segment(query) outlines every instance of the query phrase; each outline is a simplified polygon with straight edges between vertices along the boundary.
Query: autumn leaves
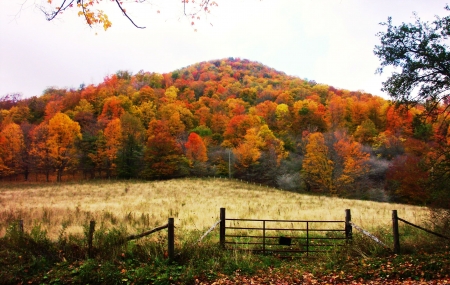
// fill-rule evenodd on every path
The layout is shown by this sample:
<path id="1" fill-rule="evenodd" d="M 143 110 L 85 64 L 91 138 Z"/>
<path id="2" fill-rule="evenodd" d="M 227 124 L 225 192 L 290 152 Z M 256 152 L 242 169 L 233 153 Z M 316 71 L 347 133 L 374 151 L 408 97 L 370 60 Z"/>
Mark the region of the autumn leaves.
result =
<path id="1" fill-rule="evenodd" d="M 370 155 L 362 150 L 362 146 L 345 133 L 341 132 L 336 132 L 328 135 L 331 141 L 335 141 L 329 148 L 322 133 L 316 132 L 308 136 L 305 157 L 303 161 L 303 167 L 302 171 L 305 177 L 305 181 L 309 187 L 315 187 L 322 191 L 334 194 L 342 194 L 348 187 L 352 187 L 354 182 L 368 172 L 369 168 L 367 163 Z"/>
<path id="2" fill-rule="evenodd" d="M 437 142 L 448 144 L 450 136 L 447 117 L 441 115 L 435 122 L 422 117 L 425 108 L 419 106 L 409 109 L 398 108 L 387 100 L 361 92 L 351 92 L 285 75 L 258 63 L 237 59 L 225 59 L 195 64 L 171 73 L 161 74 L 141 71 L 134 75 L 124 71 L 108 76 L 100 84 L 84 86 L 77 90 L 49 89 L 41 96 L 18 101 L 7 97 L 0 101 L 0 177 L 36 174 L 56 180 L 69 173 L 79 177 L 166 179 L 188 176 L 223 176 L 247 180 L 293 190 L 316 191 L 324 193 L 361 195 L 374 189 L 389 195 L 391 199 L 421 203 L 429 201 L 430 193 L 417 179 L 425 181 L 432 175 L 424 166 L 431 162 L 439 162 L 445 159 L 435 146 Z"/>
<path id="3" fill-rule="evenodd" d="M 64 170 L 76 164 L 76 159 L 77 149 L 75 145 L 76 140 L 81 139 L 81 132 L 79 124 L 70 119 L 66 114 L 57 113 L 53 118 L 40 124 L 29 133 L 29 138 L 25 139 L 21 128 L 18 124 L 11 122 L 5 126 L 0 135 L 0 144 L 2 148 L 0 159 L 0 168 L 2 176 L 12 175 L 28 171 L 29 164 L 32 160 L 40 170 L 48 175 L 50 171 L 56 169 L 57 173 L 57 180 L 60 181 Z"/>

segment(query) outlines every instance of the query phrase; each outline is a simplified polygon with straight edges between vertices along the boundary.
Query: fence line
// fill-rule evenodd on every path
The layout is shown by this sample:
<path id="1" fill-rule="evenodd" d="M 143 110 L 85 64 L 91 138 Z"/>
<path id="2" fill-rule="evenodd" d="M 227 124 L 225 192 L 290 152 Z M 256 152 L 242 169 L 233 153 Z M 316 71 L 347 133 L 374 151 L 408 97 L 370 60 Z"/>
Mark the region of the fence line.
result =
<path id="1" fill-rule="evenodd" d="M 280 220 L 246 219 L 230 219 L 226 218 L 226 212 L 225 208 L 220 208 L 220 219 L 200 237 L 197 243 L 199 243 L 219 225 L 219 242 L 221 247 L 225 250 L 227 244 L 242 244 L 258 246 L 262 246 L 262 249 L 256 249 L 251 251 L 274 252 L 304 252 L 308 255 L 309 252 L 322 252 L 327 250 L 311 250 L 311 248 L 318 248 L 323 247 L 330 248 L 340 244 L 329 244 L 313 243 L 312 240 L 344 240 L 347 242 L 352 239 L 352 229 L 353 227 L 385 248 L 390 249 L 387 245 L 369 232 L 354 224 L 351 220 L 351 214 L 350 209 L 346 209 L 345 221 L 319 221 L 297 220 Z M 174 218 L 169 218 L 167 224 L 138 234 L 128 236 L 121 242 L 126 242 L 143 237 L 167 228 L 168 230 L 168 252 L 169 260 L 174 260 Z M 400 254 L 400 238 L 398 221 L 400 221 L 441 238 L 450 240 L 450 238 L 417 225 L 398 217 L 397 210 L 392 210 L 393 249 L 393 253 Z M 289 228 L 271 228 L 266 226 L 266 223 L 282 223 L 286 222 L 295 223 L 306 223 L 306 228 Z M 87 237 L 88 241 L 88 258 L 93 258 L 93 240 L 95 229 L 95 221 L 90 221 L 89 230 Z M 314 223 L 345 223 L 344 229 L 314 229 L 309 226 Z M 240 227 L 226 226 L 226 221 L 260 222 L 262 222 L 262 227 Z M 274 237 L 266 234 L 271 231 L 306 232 L 306 236 L 287 237 L 282 235 Z M 238 232 L 234 235 L 226 235 L 226 229 L 232 230 L 257 231 L 262 231 L 262 235 L 243 235 Z M 250 239 L 251 238 L 262 239 L 262 242 L 228 242 L 225 237 Z M 301 240 L 305 240 L 306 244 L 298 243 L 299 249 L 292 249 L 291 244 L 293 238 Z M 18 220 L 17 226 L 20 233 L 24 233 L 23 220 Z M 328 234 L 318 237 L 310 236 L 310 232 L 322 232 Z M 290 246 L 290 249 L 277 250 L 276 246 Z M 339 234 L 339 232 L 344 232 L 346 237 L 338 237 L 334 234 Z M 267 241 L 278 239 L 278 244 L 267 242 Z M 268 250 L 266 249 L 266 245 L 275 247 Z M 328 233 L 332 233 L 331 238 Z"/>
<path id="2" fill-rule="evenodd" d="M 168 257 L 171 262 L 174 258 L 174 227 L 175 229 L 174 222 L 174 218 L 169 218 L 167 224 L 142 233 L 128 236 L 117 245 L 128 242 L 128 241 L 144 237 L 167 228 L 168 230 Z M 93 239 L 95 230 L 95 226 L 96 222 L 92 219 L 90 222 L 88 234 L 87 238 L 88 248 L 88 258 L 93 258 Z M 24 233 L 23 220 L 19 220 L 18 223 L 20 233 Z"/>
<path id="3" fill-rule="evenodd" d="M 409 225 L 417 228 L 421 230 L 439 237 L 445 239 L 450 240 L 450 238 L 440 234 L 424 228 L 398 217 L 397 210 L 393 210 L 392 213 L 393 232 L 394 242 L 394 253 L 399 254 L 400 252 L 400 237 L 398 225 L 398 221 L 401 221 Z"/>
<path id="4" fill-rule="evenodd" d="M 390 249 L 390 248 L 375 236 L 373 235 L 369 232 L 365 230 L 351 222 L 350 222 L 353 227 L 359 231 L 373 240 L 384 247 L 388 249 Z"/>
<path id="5" fill-rule="evenodd" d="M 398 221 L 399 220 L 407 224 L 417 228 L 426 232 L 445 239 L 450 240 L 450 238 L 440 234 L 424 228 L 414 224 L 410 222 L 398 217 Z"/>
<path id="6" fill-rule="evenodd" d="M 222 221 L 220 220 L 218 221 L 207 231 L 203 234 L 197 242 L 198 243 L 200 243 L 209 233 L 215 229 L 217 225 Z"/>
<path id="7" fill-rule="evenodd" d="M 165 224 L 167 225 L 164 225 L 142 233 L 141 234 L 131 235 L 126 238 L 126 241 L 128 241 L 140 238 L 146 236 L 164 229 L 169 227 L 169 224 Z"/>

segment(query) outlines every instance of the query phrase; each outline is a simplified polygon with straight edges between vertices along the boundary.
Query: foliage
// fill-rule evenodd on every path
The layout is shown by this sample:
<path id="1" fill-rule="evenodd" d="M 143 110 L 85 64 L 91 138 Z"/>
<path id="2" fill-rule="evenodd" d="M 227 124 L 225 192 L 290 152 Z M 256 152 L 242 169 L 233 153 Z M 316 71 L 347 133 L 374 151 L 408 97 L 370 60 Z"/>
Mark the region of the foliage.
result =
<path id="1" fill-rule="evenodd" d="M 62 174 L 66 167 L 70 166 L 71 164 L 75 164 L 76 153 L 77 151 L 75 141 L 81 139 L 80 127 L 78 123 L 73 121 L 66 115 L 58 112 L 54 117 L 50 119 L 48 126 L 48 137 L 46 143 L 49 150 L 49 156 L 58 172 L 57 177 L 57 181 L 61 181 Z"/>
<path id="2" fill-rule="evenodd" d="M 378 32 L 381 44 L 375 47 L 374 52 L 381 60 L 381 67 L 377 70 L 380 74 L 386 66 L 400 67 L 401 73 L 394 72 L 383 85 L 384 90 L 388 92 L 394 99 L 400 103 L 418 103 L 425 100 L 428 107 L 436 107 L 437 102 L 444 101 L 449 97 L 446 92 L 449 88 L 449 72 L 448 65 L 450 61 L 450 54 L 447 50 L 446 40 L 449 35 L 449 31 L 450 17 L 448 16 L 442 18 L 438 17 L 431 23 L 421 21 L 419 17 L 415 15 L 415 23 L 403 23 L 398 26 L 394 26 L 390 17 L 386 23 L 381 24 L 387 28 L 386 32 Z M 417 88 L 419 92 L 412 92 Z M 445 10 L 450 11 L 449 6 Z"/>
<path id="3" fill-rule="evenodd" d="M 425 165 L 429 176 L 428 187 L 427 191 L 436 196 L 449 192 L 450 178 L 448 164 L 448 142 L 444 137 L 447 132 L 449 108 L 449 73 L 450 54 L 447 43 L 450 29 L 450 16 L 437 17 L 431 22 L 424 22 L 415 14 L 415 23 L 403 23 L 398 26 L 393 25 L 391 17 L 384 25 L 387 31 L 378 33 L 381 44 L 376 46 L 374 52 L 381 61 L 381 66 L 377 72 L 382 73 L 384 68 L 390 66 L 400 68 L 399 72 L 395 71 L 383 84 L 383 88 L 396 101 L 397 105 L 410 107 L 418 105 L 424 109 L 422 116 L 416 115 L 412 120 L 410 133 L 416 138 L 422 140 L 430 140 L 433 128 L 436 134 L 442 134 L 434 137 L 435 142 L 429 154 L 440 153 L 434 160 Z M 448 207 L 448 202 L 442 203 L 442 198 L 449 202 L 448 195 L 443 195 L 433 201 L 440 206 Z M 445 10 L 450 12 L 450 7 L 446 6 Z M 430 124 L 436 121 L 435 128 Z M 439 176 L 438 180 L 433 178 Z"/>
<path id="4" fill-rule="evenodd" d="M 229 58 L 198 63 L 164 74 L 141 71 L 134 75 L 127 71 L 120 71 L 107 77 L 97 85 L 89 85 L 79 90 L 47 89 L 42 96 L 21 100 L 17 97 L 6 99 L 0 113 L 0 153 L 0 169 L 3 179 L 18 179 L 19 175 L 52 181 L 70 173 L 76 179 L 82 172 L 83 178 L 127 178 L 168 179 L 188 175 L 199 176 L 212 175 L 229 176 L 269 185 L 281 185 L 292 190 L 309 190 L 355 197 L 368 197 L 364 192 L 382 188 L 388 167 L 376 168 L 376 175 L 371 175 L 370 167 L 378 165 L 377 160 L 389 164 L 402 155 L 430 158 L 421 161 L 429 178 L 436 182 L 430 197 L 446 197 L 448 183 L 438 183 L 448 178 L 448 152 L 450 125 L 445 111 L 448 104 L 443 100 L 437 107 L 436 117 L 427 117 L 429 106 L 423 103 L 411 108 L 397 108 L 391 102 L 364 92 L 352 92 L 290 76 L 259 63 L 237 58 Z M 74 137 L 58 141 L 55 127 L 69 134 L 73 129 Z M 419 203 L 424 200 L 405 197 L 404 201 Z M 398 181 L 405 189 L 407 180 Z M 413 197 L 416 193 L 409 191 L 407 195 Z M 323 141 L 314 140 L 321 134 Z M 326 149 L 326 154 L 317 151 Z M 405 166 L 397 164 L 397 169 Z"/>

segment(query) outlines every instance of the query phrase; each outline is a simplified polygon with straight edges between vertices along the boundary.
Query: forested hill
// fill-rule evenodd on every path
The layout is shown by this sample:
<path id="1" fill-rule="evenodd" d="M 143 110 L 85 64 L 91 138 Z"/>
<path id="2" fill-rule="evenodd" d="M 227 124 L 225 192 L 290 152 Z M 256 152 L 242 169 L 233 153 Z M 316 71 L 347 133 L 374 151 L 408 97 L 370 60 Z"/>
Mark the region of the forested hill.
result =
<path id="1" fill-rule="evenodd" d="M 428 200 L 430 195 L 417 181 L 426 180 L 429 175 L 420 165 L 435 158 L 434 142 L 450 141 L 447 118 L 432 122 L 422 118 L 422 108 L 398 109 L 387 100 L 362 92 L 344 90 L 287 75 L 259 63 L 246 60 L 230 58 L 199 63 L 165 74 L 140 71 L 134 75 L 123 70 L 107 77 L 98 85 L 81 86 L 78 90 L 50 88 L 41 96 L 21 100 L 12 95 L 3 96 L 0 102 L 0 175 L 5 179 L 12 178 L 62 180 L 69 177 L 114 177 L 156 179 L 167 179 L 186 176 L 220 176 L 237 178 L 271 185 L 290 190 L 308 191 L 422 203 Z"/>

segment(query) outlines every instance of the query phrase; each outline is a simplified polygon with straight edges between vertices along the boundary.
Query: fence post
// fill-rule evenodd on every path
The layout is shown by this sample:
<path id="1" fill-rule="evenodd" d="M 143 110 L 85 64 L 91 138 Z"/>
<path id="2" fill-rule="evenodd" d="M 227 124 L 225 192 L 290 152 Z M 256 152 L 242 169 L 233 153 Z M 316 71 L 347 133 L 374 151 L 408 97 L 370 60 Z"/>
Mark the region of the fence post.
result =
<path id="1" fill-rule="evenodd" d="M 309 223 L 307 220 L 306 225 L 306 253 L 308 257 L 309 255 Z"/>
<path id="2" fill-rule="evenodd" d="M 19 220 L 19 230 L 22 235 L 24 232 L 23 220 L 21 220 L 23 219 Z"/>
<path id="3" fill-rule="evenodd" d="M 225 248 L 225 225 L 226 213 L 226 209 L 224 208 L 220 208 L 220 246 L 223 248 Z"/>
<path id="4" fill-rule="evenodd" d="M 88 258 L 92 258 L 93 256 L 93 236 L 95 229 L 95 221 L 91 219 L 90 224 L 88 236 Z"/>
<path id="5" fill-rule="evenodd" d="M 345 212 L 346 213 L 345 220 L 345 233 L 346 241 L 349 242 L 352 238 L 352 233 L 351 216 L 351 211 L 350 209 L 346 209 Z"/>
<path id="6" fill-rule="evenodd" d="M 263 254 L 267 253 L 266 252 L 265 250 L 266 246 L 266 232 L 265 219 L 263 222 Z"/>
<path id="7" fill-rule="evenodd" d="M 392 213 L 393 230 L 394 246 L 394 252 L 395 254 L 399 254 L 400 252 L 400 243 L 399 236 L 398 219 L 397 210 L 393 210 Z"/>
<path id="8" fill-rule="evenodd" d="M 173 261 L 174 259 L 174 218 L 169 218 L 168 221 L 168 253 L 169 261 Z"/>

